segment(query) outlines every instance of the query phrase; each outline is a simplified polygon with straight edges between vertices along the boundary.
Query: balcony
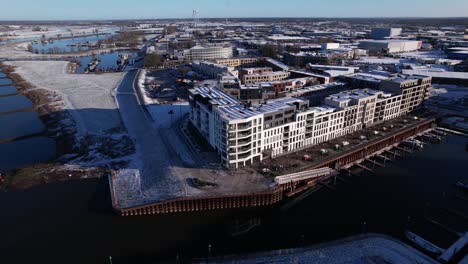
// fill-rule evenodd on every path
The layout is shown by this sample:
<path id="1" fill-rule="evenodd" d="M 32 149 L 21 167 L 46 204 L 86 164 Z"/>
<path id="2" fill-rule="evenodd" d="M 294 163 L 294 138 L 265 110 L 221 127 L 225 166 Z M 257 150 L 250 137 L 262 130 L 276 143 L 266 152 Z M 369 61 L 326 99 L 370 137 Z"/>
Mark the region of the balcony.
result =
<path id="1" fill-rule="evenodd" d="M 240 155 L 238 155 L 238 159 L 242 159 L 247 158 L 251 156 L 250 152 L 248 152 L 248 153 Z"/>
<path id="2" fill-rule="evenodd" d="M 251 143 L 251 139 L 249 138 L 246 139 L 238 140 L 237 144 L 238 146 L 245 145 Z"/>
<path id="3" fill-rule="evenodd" d="M 237 135 L 238 138 L 243 138 L 247 137 L 251 135 L 251 132 L 249 131 L 247 132 L 238 132 Z"/>

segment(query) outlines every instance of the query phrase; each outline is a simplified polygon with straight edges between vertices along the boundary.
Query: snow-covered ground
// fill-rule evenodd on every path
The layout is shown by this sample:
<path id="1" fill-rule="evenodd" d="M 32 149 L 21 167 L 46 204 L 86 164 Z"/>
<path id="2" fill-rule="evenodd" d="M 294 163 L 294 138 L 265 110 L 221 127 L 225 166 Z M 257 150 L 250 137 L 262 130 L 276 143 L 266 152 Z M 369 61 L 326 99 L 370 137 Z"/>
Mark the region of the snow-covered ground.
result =
<path id="1" fill-rule="evenodd" d="M 152 98 L 148 96 L 147 90 L 145 88 L 145 83 L 147 83 L 153 80 L 146 75 L 147 71 L 144 69 L 140 71 L 138 77 L 138 87 L 136 87 L 140 90 L 140 94 L 141 94 L 145 105 L 159 104 L 159 102 L 156 98 Z"/>
<path id="2" fill-rule="evenodd" d="M 121 49 L 129 49 L 125 47 L 111 48 L 101 49 L 97 50 L 93 49 L 82 52 L 76 53 L 52 54 L 38 54 L 32 53 L 27 50 L 28 41 L 23 43 L 12 43 L 4 45 L 0 45 L 0 59 L 11 60 L 55 60 L 75 58 L 84 56 L 88 56 L 99 53 L 105 53 Z"/>
<path id="3" fill-rule="evenodd" d="M 104 27 L 96 26 L 98 27 L 90 26 L 70 26 L 66 27 L 54 26 L 41 26 L 41 28 L 47 28 L 47 31 L 33 31 L 33 27 L 23 27 L 19 29 L 12 29 L 6 32 L 3 32 L 2 35 L 6 35 L 3 38 L 10 40 L 28 39 L 35 38 L 41 38 L 43 34 L 48 38 L 51 37 L 57 37 L 58 34 L 60 34 L 64 37 L 69 36 L 73 33 L 76 36 L 88 34 L 92 34 L 94 30 L 98 30 L 101 33 L 118 31 L 118 27 Z"/>
<path id="4" fill-rule="evenodd" d="M 139 89 L 137 71 L 127 73 L 117 91 L 117 100 L 122 118 L 130 136 L 134 139 L 136 147 L 136 155 L 130 164 L 124 169 L 119 170 L 115 175 L 113 182 L 113 194 L 118 207 L 124 208 L 136 206 L 148 203 L 188 196 L 198 196 L 225 195 L 237 193 L 254 192 L 266 189 L 271 181 L 253 172 L 246 173 L 241 171 L 235 172 L 220 170 L 216 171 L 212 169 L 215 165 L 208 162 L 208 155 L 203 153 L 194 154 L 189 148 L 177 127 L 180 119 L 189 109 L 188 104 L 156 105 L 146 105 L 137 98 L 134 89 Z M 210 189 L 200 189 L 193 186 L 189 183 L 189 178 L 197 178 L 216 183 L 217 187 Z M 168 114 L 172 110 L 172 115 Z"/>
<path id="5" fill-rule="evenodd" d="M 447 56 L 443 51 L 437 50 L 433 50 L 429 51 L 420 51 L 408 52 L 397 54 L 395 54 L 395 56 L 403 58 L 411 58 L 422 59 L 426 58 L 435 59 L 443 59 L 447 58 Z"/>
<path id="6" fill-rule="evenodd" d="M 113 91 L 123 77 L 124 73 L 89 74 L 90 75 L 78 74 L 71 74 L 67 73 L 67 68 L 68 62 L 64 61 L 14 61 L 5 63 L 16 67 L 15 72 L 19 74 L 27 81 L 31 83 L 37 88 L 41 88 L 55 92 L 61 96 L 64 100 L 64 109 L 68 110 L 75 120 L 77 124 L 77 131 L 79 137 L 89 133 L 94 134 L 120 126 L 120 119 L 113 95 Z"/>
<path id="7" fill-rule="evenodd" d="M 430 98 L 425 102 L 426 107 L 432 110 L 436 111 L 441 114 L 451 114 L 460 115 L 468 117 L 468 107 L 463 103 L 468 100 L 468 87 L 452 85 L 437 84 L 433 84 L 430 90 Z"/>
<path id="8" fill-rule="evenodd" d="M 306 248 L 279 250 L 259 253 L 250 255 L 244 255 L 237 257 L 231 257 L 208 260 L 200 263 L 283 263 L 294 263 L 335 264 L 360 264 L 369 263 L 373 264 L 384 263 L 392 264 L 437 263 L 436 261 L 403 243 L 390 237 L 376 234 L 371 234 L 365 236 L 357 237 L 310 247 Z"/>
<path id="9" fill-rule="evenodd" d="M 404 62 L 406 60 L 396 58 L 384 57 L 363 57 L 358 60 L 354 61 L 358 63 L 371 64 L 399 64 Z"/>
<path id="10" fill-rule="evenodd" d="M 156 125 L 164 128 L 168 128 L 185 115 L 189 113 L 190 109 L 188 102 L 182 102 L 178 103 L 170 104 L 152 105 L 148 105 L 147 107 Z"/>

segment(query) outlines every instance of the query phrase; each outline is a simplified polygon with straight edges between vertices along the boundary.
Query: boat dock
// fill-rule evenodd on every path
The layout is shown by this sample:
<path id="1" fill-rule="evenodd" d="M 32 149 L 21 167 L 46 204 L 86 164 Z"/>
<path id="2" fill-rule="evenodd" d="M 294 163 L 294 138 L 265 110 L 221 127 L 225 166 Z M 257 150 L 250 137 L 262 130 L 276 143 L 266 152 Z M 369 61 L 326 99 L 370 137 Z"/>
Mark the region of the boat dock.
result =
<path id="1" fill-rule="evenodd" d="M 454 256 L 460 252 L 464 248 L 468 245 L 468 232 L 461 237 L 444 252 L 438 259 L 446 263 L 450 262 Z"/>
<path id="2" fill-rule="evenodd" d="M 331 190 L 336 190 L 329 182 L 338 171 L 348 169 L 356 164 L 364 161 L 378 155 L 384 155 L 384 151 L 392 154 L 392 149 L 408 138 L 418 135 L 432 129 L 436 119 L 425 119 L 382 137 L 357 146 L 317 162 L 305 167 L 303 172 L 282 176 L 276 179 L 268 189 L 254 193 L 228 193 L 220 195 L 191 197 L 190 196 L 158 201 L 127 208 L 116 208 L 116 204 L 113 200 L 114 209 L 120 214 L 124 216 L 144 215 L 153 214 L 163 214 L 181 212 L 206 211 L 223 209 L 265 207 L 271 206 L 279 203 L 285 199 L 289 199 L 295 196 L 306 192 L 311 189 L 315 189 L 319 186 L 325 187 Z M 362 164 L 357 165 L 369 171 L 373 170 Z M 111 178 L 110 183 L 112 191 L 113 180 Z M 393 156 L 400 156 L 396 152 Z"/>

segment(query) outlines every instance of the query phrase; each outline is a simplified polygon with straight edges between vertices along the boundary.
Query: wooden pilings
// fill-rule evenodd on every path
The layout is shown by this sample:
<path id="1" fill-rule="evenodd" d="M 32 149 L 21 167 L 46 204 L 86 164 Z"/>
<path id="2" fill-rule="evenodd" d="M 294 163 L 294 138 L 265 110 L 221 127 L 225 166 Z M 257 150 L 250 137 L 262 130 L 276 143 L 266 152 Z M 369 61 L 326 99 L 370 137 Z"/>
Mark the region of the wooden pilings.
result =
<path id="1" fill-rule="evenodd" d="M 309 181 L 305 180 L 301 181 L 279 185 L 267 191 L 255 193 L 251 193 L 208 197 L 186 197 L 177 199 L 161 201 L 140 206 L 128 208 L 117 208 L 113 198 L 114 209 L 124 216 L 164 214 L 168 213 L 189 212 L 239 208 L 260 207 L 271 206 L 278 203 L 288 196 L 292 196 L 304 191 L 318 184 L 324 185 L 326 188 L 335 189 L 323 181 Z M 306 170 L 329 167 L 334 169 L 343 165 L 350 164 L 365 159 L 375 153 L 399 143 L 407 138 L 415 135 L 430 128 L 435 121 L 435 119 L 425 120 L 399 131 L 396 131 L 384 137 L 360 146 L 353 148 L 338 155 L 317 163 L 303 169 Z M 382 155 L 376 155 L 384 160 L 384 164 L 377 163 L 375 160 L 370 160 L 375 164 L 385 167 L 385 160 L 392 160 Z M 397 152 L 386 151 L 394 156 L 392 157 L 400 156 Z M 372 171 L 371 169 L 357 163 L 357 165 L 367 170 Z M 348 170 L 350 177 L 352 173 Z"/>

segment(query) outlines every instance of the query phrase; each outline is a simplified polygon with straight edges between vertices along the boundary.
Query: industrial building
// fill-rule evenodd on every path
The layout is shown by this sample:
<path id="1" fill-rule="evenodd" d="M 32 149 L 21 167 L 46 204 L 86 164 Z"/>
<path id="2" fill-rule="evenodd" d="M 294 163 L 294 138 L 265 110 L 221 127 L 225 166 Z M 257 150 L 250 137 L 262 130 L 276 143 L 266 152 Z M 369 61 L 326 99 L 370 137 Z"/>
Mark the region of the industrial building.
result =
<path id="1" fill-rule="evenodd" d="M 421 49 L 422 43 L 421 41 L 411 40 L 364 40 L 359 43 L 359 47 L 363 49 L 367 50 L 371 52 L 377 52 L 385 54 L 397 53 L 415 51 Z"/>
<path id="2" fill-rule="evenodd" d="M 300 98 L 288 97 L 272 100 L 256 105 L 244 104 L 215 87 L 200 87 L 190 90 L 189 102 L 191 107 L 190 116 L 191 123 L 218 153 L 221 157 L 223 165 L 228 168 L 240 168 L 262 160 L 267 157 L 275 157 L 342 136 L 407 113 L 413 110 L 423 102 L 427 95 L 427 91 L 431 83 L 431 77 L 415 76 L 401 76 L 381 82 L 381 90 L 361 89 L 340 92 L 326 97 L 323 105 L 311 107 L 308 100 Z"/>
<path id="3" fill-rule="evenodd" d="M 402 31 L 402 28 L 395 28 L 385 27 L 381 27 L 379 28 L 373 28 L 370 35 L 372 39 L 383 39 L 395 37 L 400 35 Z"/>

